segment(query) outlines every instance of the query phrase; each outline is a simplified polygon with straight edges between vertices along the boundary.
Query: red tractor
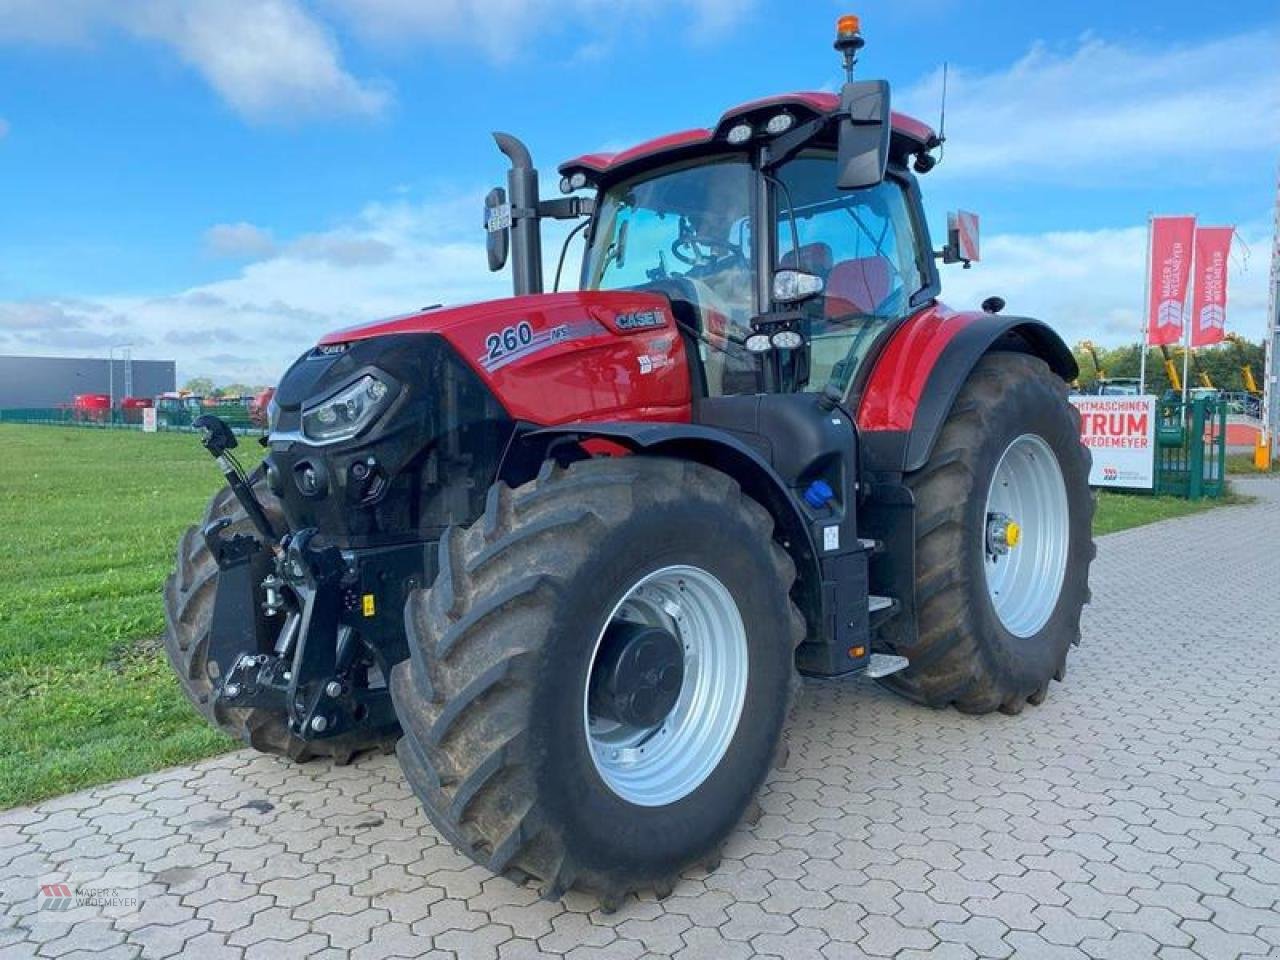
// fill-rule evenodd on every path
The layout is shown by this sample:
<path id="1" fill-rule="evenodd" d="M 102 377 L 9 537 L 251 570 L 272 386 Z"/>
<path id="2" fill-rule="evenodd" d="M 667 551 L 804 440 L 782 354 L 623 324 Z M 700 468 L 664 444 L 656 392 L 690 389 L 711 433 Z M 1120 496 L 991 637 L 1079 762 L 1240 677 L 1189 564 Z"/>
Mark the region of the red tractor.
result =
<path id="1" fill-rule="evenodd" d="M 84 423 L 106 423 L 110 421 L 112 412 L 111 397 L 107 394 L 78 394 L 73 396 L 71 407 L 73 421 Z"/>
<path id="2" fill-rule="evenodd" d="M 936 263 L 973 255 L 964 217 L 941 256 L 930 245 L 917 176 L 931 169 L 941 138 L 921 122 L 890 112 L 887 83 L 851 79 L 861 35 L 850 17 L 837 34 L 850 78 L 839 94 L 793 93 L 733 107 L 713 126 L 562 164 L 564 198 L 542 200 L 528 152 L 513 136 L 495 135 L 512 170 L 485 203 L 491 269 L 513 260 L 514 298 L 423 312 L 326 335 L 284 374 L 274 398 L 264 467 L 247 475 L 233 459 L 234 434 L 210 415 L 197 424 L 229 483 L 183 540 L 166 591 L 169 655 L 190 698 L 209 720 L 261 750 L 301 759 L 395 746 L 405 773 L 437 829 L 470 858 L 555 896 L 577 886 L 611 904 L 637 888 L 664 893 L 690 864 L 712 864 L 779 753 L 796 677 L 874 677 L 915 702 L 973 713 L 1016 712 L 1043 699 L 1078 639 L 1092 555 L 1089 463 L 1066 387 L 1078 374 L 1070 349 L 1041 321 L 1001 315 L 997 297 L 975 312 L 943 307 Z M 543 293 L 540 223 L 545 218 L 582 218 L 586 242 L 578 292 Z"/>

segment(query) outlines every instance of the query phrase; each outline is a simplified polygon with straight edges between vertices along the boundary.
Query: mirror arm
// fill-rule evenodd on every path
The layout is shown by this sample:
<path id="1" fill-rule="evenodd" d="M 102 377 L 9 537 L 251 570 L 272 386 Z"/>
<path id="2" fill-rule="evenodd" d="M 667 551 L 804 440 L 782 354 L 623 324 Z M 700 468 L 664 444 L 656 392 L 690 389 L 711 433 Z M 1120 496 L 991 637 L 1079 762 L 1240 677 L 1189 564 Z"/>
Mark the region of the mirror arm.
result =
<path id="1" fill-rule="evenodd" d="M 837 111 L 836 113 L 823 115 L 800 125 L 766 143 L 762 149 L 762 169 L 771 170 L 784 163 L 824 132 L 829 125 L 846 115 Z"/>
<path id="2" fill-rule="evenodd" d="M 595 197 L 587 197 L 571 196 L 567 197 L 540 201 L 536 211 L 530 212 L 530 215 L 555 219 L 573 219 L 585 216 L 590 216 L 594 213 L 595 203 Z"/>

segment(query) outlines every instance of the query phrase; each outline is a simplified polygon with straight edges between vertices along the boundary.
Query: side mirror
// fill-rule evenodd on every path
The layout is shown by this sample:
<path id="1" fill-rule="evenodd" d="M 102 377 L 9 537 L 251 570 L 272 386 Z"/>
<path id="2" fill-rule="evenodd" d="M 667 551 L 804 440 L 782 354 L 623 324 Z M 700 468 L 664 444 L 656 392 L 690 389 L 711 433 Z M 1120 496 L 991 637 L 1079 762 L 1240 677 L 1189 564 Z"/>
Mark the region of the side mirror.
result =
<path id="1" fill-rule="evenodd" d="M 939 255 L 944 263 L 962 263 L 967 269 L 972 262 L 979 262 L 979 219 L 977 214 L 965 211 L 948 212 L 948 242 Z"/>
<path id="2" fill-rule="evenodd" d="M 841 95 L 841 115 L 838 142 L 837 184 L 840 189 L 848 190 L 874 186 L 884 179 L 888 163 L 891 128 L 889 85 L 884 79 L 845 83 Z"/>
<path id="3" fill-rule="evenodd" d="M 511 219 L 511 207 L 506 201 L 506 192 L 502 187 L 495 187 L 487 195 L 484 202 L 485 210 L 486 249 L 489 271 L 494 272 L 502 270 L 507 261 L 509 252 Z"/>
<path id="4" fill-rule="evenodd" d="M 782 269 L 774 272 L 772 288 L 773 298 L 778 303 L 798 303 L 809 299 L 822 293 L 824 288 L 824 282 L 821 277 L 793 269 Z"/>

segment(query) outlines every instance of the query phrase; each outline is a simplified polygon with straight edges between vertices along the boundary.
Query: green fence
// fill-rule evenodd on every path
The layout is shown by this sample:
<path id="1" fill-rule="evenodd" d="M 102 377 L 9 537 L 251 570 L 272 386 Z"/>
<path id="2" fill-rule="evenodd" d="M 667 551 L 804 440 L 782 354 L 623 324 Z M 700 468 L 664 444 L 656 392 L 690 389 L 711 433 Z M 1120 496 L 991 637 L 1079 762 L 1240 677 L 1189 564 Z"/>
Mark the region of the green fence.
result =
<path id="1" fill-rule="evenodd" d="M 1155 493 L 1183 497 L 1194 500 L 1220 497 L 1226 488 L 1226 423 L 1229 405 L 1221 400 L 1211 397 L 1201 397 L 1184 401 L 1179 398 L 1163 400 L 1157 405 Z"/>
<path id="2" fill-rule="evenodd" d="M 55 425 L 102 429 L 120 429 L 141 430 L 143 425 L 143 413 L 141 409 L 118 410 L 76 410 L 69 408 L 0 409 L 0 423 Z M 222 418 L 237 433 L 254 434 L 265 432 L 253 423 L 248 409 L 241 405 L 226 404 L 195 411 L 189 409 L 161 410 L 157 411 L 157 430 L 164 432 L 191 432 L 193 420 L 203 412 L 212 413 Z"/>

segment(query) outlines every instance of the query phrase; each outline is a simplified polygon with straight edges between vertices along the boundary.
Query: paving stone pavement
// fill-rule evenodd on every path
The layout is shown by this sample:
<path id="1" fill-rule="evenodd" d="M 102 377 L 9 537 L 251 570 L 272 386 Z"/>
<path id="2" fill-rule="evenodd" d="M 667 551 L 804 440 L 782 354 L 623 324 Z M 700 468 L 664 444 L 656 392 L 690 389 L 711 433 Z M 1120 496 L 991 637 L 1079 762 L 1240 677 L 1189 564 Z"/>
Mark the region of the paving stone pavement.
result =
<path id="1" fill-rule="evenodd" d="M 444 843 L 425 820 L 391 757 L 366 758 L 349 767 L 300 766 L 241 752 L 0 814 L 0 957 L 389 958 L 680 958 L 822 960 L 865 957 L 1159 958 L 1163 960 L 1280 957 L 1280 481 L 1240 482 L 1259 501 L 1118 534 L 1101 540 L 1082 646 L 1045 704 L 1016 716 L 969 717 L 911 706 L 867 682 L 808 682 L 790 730 L 791 760 L 763 788 L 760 819 L 733 834 L 717 872 L 689 874 L 666 900 L 632 899 L 608 916 L 578 894 L 553 904 L 472 864 Z M 40 877 L 125 868 L 140 871 L 140 909 L 114 919 L 67 925 L 41 906 Z"/>

